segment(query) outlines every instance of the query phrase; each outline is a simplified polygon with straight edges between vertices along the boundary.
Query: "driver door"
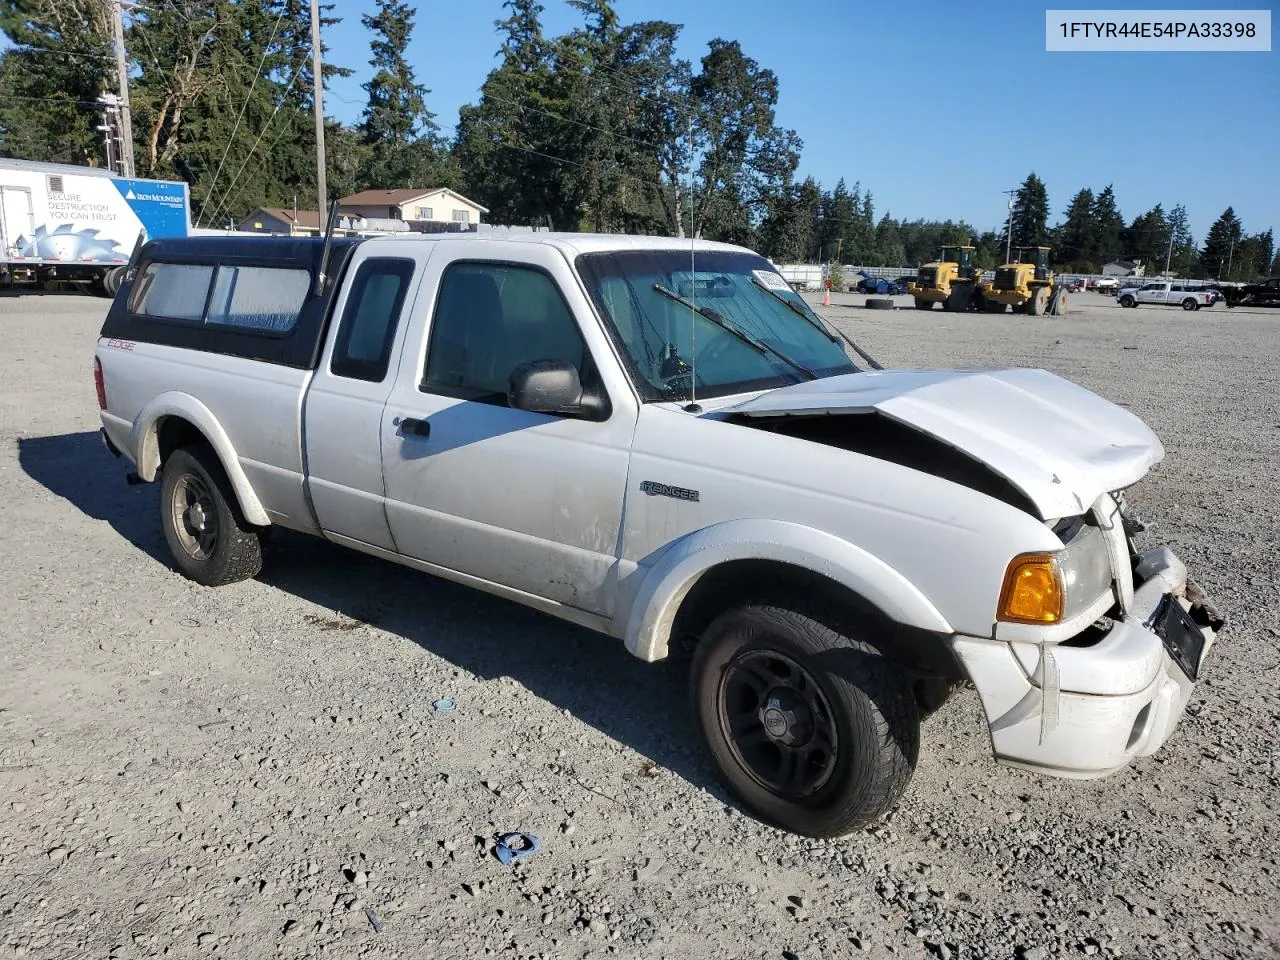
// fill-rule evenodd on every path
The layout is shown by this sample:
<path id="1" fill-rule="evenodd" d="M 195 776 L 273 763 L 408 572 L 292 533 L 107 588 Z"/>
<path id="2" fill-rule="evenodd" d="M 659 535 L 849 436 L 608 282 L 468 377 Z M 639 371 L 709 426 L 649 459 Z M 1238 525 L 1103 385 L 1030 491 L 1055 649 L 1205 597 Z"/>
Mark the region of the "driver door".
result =
<path id="1" fill-rule="evenodd" d="M 401 371 L 383 414 L 382 433 L 387 519 L 400 554 L 602 616 L 611 616 L 623 498 L 638 404 L 562 253 L 546 243 L 444 239 L 427 267 L 423 285 L 425 308 L 415 317 Z M 571 360 L 586 380 L 596 379 L 610 399 L 608 418 L 597 421 L 511 409 L 505 397 L 510 374 L 518 365 L 540 359 Z"/>

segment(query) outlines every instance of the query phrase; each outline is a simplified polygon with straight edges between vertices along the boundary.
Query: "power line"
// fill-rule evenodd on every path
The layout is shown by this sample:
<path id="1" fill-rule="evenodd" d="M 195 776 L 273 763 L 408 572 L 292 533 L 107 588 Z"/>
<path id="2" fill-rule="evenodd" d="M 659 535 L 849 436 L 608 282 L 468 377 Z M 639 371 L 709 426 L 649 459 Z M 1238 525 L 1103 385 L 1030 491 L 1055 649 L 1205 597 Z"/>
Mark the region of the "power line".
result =
<path id="1" fill-rule="evenodd" d="M 226 147 L 210 185 L 210 197 L 216 184 L 227 155 L 246 111 L 258 78 L 259 78 L 279 26 L 287 7 L 283 4 L 273 26 L 271 35 L 265 46 L 255 75 L 246 94 L 245 99 L 227 142 Z M 295 80 L 297 74 L 295 69 Z"/>
<path id="2" fill-rule="evenodd" d="M 252 175 L 242 186 L 230 203 L 226 205 L 226 210 L 230 212 L 247 187 L 261 171 L 267 160 L 280 140 L 291 129 L 287 123 L 280 131 L 260 160 Z M 294 118 L 302 113 L 301 108 L 297 105 L 293 104 Z M 211 217 L 210 224 L 214 222 Z"/>
<path id="3" fill-rule="evenodd" d="M 100 101 L 87 101 L 63 98 L 36 97 L 5 94 L 0 94 L 0 101 L 18 101 L 52 103 L 100 108 L 105 105 Z"/>
<path id="4" fill-rule="evenodd" d="M 496 141 L 491 141 L 496 147 L 515 150 L 565 165 L 585 169 L 589 168 L 589 164 L 541 152 L 530 148 L 517 145 L 503 139 Z M 654 188 L 660 191 L 666 188 L 666 185 L 621 172 L 613 172 L 605 176 L 618 179 L 631 181 L 647 188 Z M 483 118 L 478 118 L 478 122 L 489 127 L 501 136 L 502 132 L 498 130 L 491 122 Z"/>
<path id="5" fill-rule="evenodd" d="M 557 120 L 589 129 L 632 142 L 659 152 L 663 148 L 656 144 L 642 140 L 595 125 L 580 121 L 498 96 L 491 93 L 486 94 L 481 91 L 483 96 L 513 106 L 521 110 L 527 110 Z"/>
<path id="6" fill-rule="evenodd" d="M 229 194 L 234 187 L 267 131 L 287 99 L 290 91 L 301 72 L 302 67 L 301 63 L 295 70 L 281 97 L 271 115 L 267 120 L 237 173 L 223 195 L 223 201 L 219 204 L 214 216 L 221 212 Z M 212 198 L 212 186 L 216 181 L 217 175 L 211 183 L 210 198 Z"/>
<path id="7" fill-rule="evenodd" d="M 26 53 L 39 54 L 47 54 L 82 59 L 88 59 L 114 61 L 115 55 L 87 53 L 58 50 L 28 46 L 11 47 L 2 53 L 9 53 L 22 54 Z"/>
<path id="8" fill-rule="evenodd" d="M 610 81 L 608 77 L 604 77 L 605 82 L 622 83 L 629 87 L 635 96 L 663 106 L 672 105 L 673 101 L 683 102 L 687 106 L 696 106 L 695 101 L 687 94 L 671 93 L 668 99 L 659 98 L 643 92 L 638 81 L 624 73 L 621 69 L 597 62 L 592 62 L 561 46 L 557 47 L 544 39 L 539 45 L 554 56 L 566 56 L 577 63 L 582 67 L 615 75 L 617 79 Z M 589 77 L 594 76 L 583 69 L 579 69 L 578 74 Z"/>

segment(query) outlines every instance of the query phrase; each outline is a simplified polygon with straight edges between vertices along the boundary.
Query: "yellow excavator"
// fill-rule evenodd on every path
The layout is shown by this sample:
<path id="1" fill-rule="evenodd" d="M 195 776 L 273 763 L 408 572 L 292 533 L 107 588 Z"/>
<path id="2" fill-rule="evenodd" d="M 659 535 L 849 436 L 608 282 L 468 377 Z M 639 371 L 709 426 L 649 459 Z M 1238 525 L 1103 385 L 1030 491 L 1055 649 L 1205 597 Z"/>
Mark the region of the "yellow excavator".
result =
<path id="1" fill-rule="evenodd" d="M 1055 275 L 1050 264 L 1051 248 L 1046 246 L 1016 247 L 1016 255 L 1013 261 L 996 268 L 994 280 L 989 284 L 982 284 L 980 289 L 984 310 L 993 313 L 1002 313 L 1009 307 L 1032 316 L 1065 312 L 1066 302 L 1065 291 L 1057 285 Z"/>
<path id="2" fill-rule="evenodd" d="M 908 293 L 914 298 L 915 309 L 931 310 L 935 303 L 942 303 L 945 309 L 962 311 L 968 309 L 981 274 L 975 265 L 976 248 L 970 245 L 946 245 L 941 248 L 941 254 L 938 260 L 920 266 L 916 277 L 907 284 Z"/>

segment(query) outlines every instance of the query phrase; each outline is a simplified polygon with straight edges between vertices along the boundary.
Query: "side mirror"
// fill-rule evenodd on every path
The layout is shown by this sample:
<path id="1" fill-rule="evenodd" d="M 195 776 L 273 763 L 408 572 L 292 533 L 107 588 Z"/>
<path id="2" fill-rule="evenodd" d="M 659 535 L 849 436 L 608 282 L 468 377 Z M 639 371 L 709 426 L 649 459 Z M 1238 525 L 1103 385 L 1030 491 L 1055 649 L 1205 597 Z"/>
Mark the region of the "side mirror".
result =
<path id="1" fill-rule="evenodd" d="M 583 389 L 578 370 L 572 363 L 562 360 L 538 360 L 523 364 L 515 369 L 509 378 L 508 403 L 511 408 L 542 413 L 575 416 L 593 420 L 604 419 L 608 416 L 607 404 L 599 397 Z"/>

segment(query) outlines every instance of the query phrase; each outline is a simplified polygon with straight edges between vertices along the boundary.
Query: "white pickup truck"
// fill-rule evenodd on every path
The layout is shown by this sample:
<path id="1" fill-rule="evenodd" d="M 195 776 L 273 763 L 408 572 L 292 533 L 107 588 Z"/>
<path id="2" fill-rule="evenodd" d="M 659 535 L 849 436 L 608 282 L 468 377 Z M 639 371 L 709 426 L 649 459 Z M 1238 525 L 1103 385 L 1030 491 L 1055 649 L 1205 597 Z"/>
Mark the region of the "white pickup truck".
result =
<path id="1" fill-rule="evenodd" d="M 1211 307 L 1215 301 L 1215 296 L 1201 284 L 1190 284 L 1173 281 L 1152 281 L 1133 288 L 1122 288 L 1116 297 L 1120 305 L 1127 308 L 1133 308 L 1142 305 L 1159 305 L 1180 306 L 1183 310 L 1192 311 L 1205 307 Z"/>
<path id="2" fill-rule="evenodd" d="M 920 720 L 964 680 L 979 692 L 998 761 L 1058 776 L 1099 777 L 1159 748 L 1175 727 L 1222 621 L 1167 547 L 1138 552 L 1123 493 L 1164 456 L 1160 442 L 1136 416 L 1067 381 L 1040 370 L 883 370 L 812 312 L 766 259 L 736 246 L 653 238 L 534 234 L 521 237 L 392 237 L 357 240 L 205 238 L 154 241 L 141 250 L 101 332 L 95 369 L 106 445 L 136 464 L 131 483 L 161 479 L 160 521 L 179 570 L 208 586 L 255 576 L 265 529 L 282 525 L 499 595 L 620 639 L 639 659 L 661 660 L 675 640 L 694 638 L 693 706 L 714 763 L 745 805 L 762 818 L 806 835 L 835 835 L 874 821 L 901 797 L 917 760 Z"/>

